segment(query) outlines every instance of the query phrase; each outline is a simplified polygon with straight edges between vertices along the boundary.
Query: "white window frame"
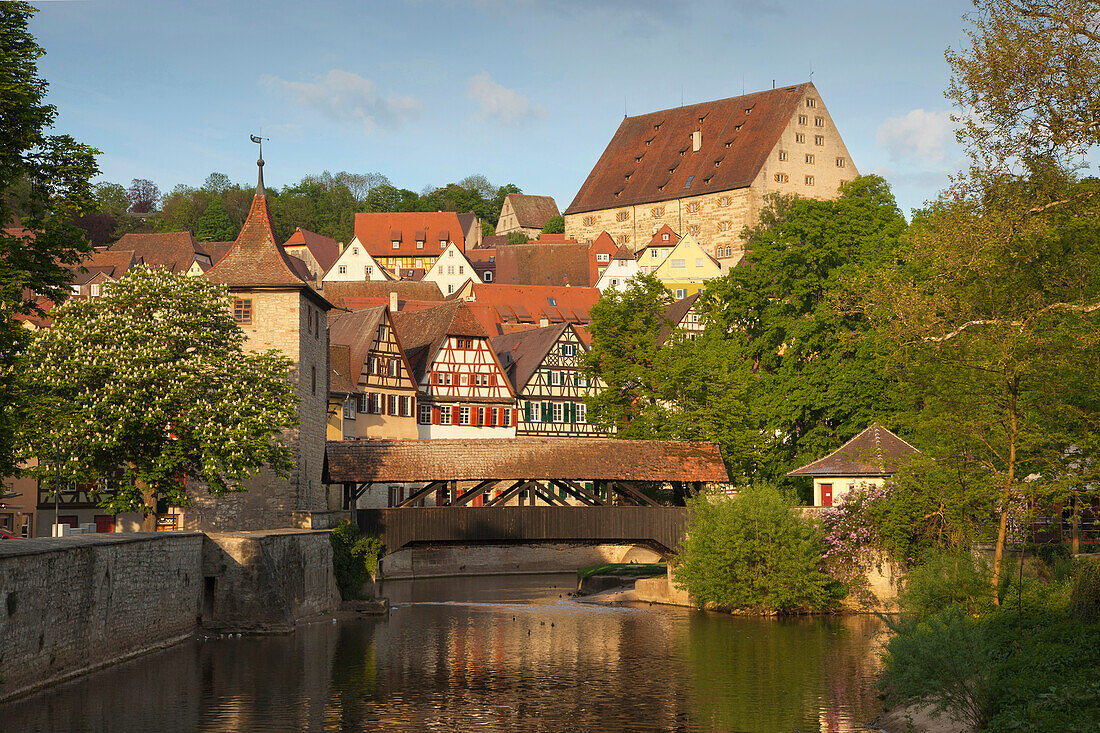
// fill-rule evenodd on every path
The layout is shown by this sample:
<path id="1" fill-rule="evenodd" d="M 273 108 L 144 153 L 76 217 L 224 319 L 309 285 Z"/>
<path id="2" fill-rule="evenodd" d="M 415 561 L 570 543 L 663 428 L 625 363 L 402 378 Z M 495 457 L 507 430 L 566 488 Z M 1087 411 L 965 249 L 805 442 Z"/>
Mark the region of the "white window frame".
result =
<path id="1" fill-rule="evenodd" d="M 468 406 L 459 406 L 459 426 L 469 426 L 471 423 L 471 408 Z"/>
<path id="2" fill-rule="evenodd" d="M 419 410 L 419 424 L 426 425 L 432 424 L 432 406 L 427 404 L 421 404 Z"/>
<path id="3" fill-rule="evenodd" d="M 564 423 L 564 404 L 560 402 L 554 402 L 552 405 L 552 419 L 553 423 Z"/>

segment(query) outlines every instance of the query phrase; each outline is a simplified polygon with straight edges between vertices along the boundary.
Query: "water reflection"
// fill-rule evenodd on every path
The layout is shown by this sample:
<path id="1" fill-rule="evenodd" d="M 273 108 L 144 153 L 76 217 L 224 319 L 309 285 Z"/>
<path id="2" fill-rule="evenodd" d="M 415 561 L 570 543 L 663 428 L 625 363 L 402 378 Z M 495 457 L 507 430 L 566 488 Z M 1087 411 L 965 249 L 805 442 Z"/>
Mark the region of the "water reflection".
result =
<path id="1" fill-rule="evenodd" d="M 570 591 L 571 576 L 530 578 L 387 582 L 386 593 L 401 601 L 386 620 L 304 626 L 291 635 L 189 642 L 0 708 L 5 731 L 267 731 L 300 730 L 357 731 L 483 730 L 580 731 L 844 731 L 872 717 L 875 704 L 870 688 L 878 621 L 864 618 L 781 621 L 737 618 L 682 609 L 608 608 L 580 605 L 557 596 Z"/>

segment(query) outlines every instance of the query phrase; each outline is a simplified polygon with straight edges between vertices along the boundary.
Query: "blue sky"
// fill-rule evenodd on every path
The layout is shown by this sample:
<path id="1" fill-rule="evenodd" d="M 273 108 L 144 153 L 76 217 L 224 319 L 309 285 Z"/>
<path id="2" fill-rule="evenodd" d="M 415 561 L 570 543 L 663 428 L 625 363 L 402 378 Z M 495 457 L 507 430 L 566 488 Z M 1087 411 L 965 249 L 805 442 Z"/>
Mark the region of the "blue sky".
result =
<path id="1" fill-rule="evenodd" d="M 813 79 L 861 172 L 881 173 L 890 181 L 905 213 L 936 195 L 964 160 L 951 131 L 944 49 L 961 44 L 967 0 L 787 2 L 783 0 L 586 0 L 209 1 L 40 0 L 31 28 L 48 53 L 39 64 L 59 114 L 57 128 L 101 150 L 102 179 L 127 184 L 133 177 L 150 178 L 166 191 L 179 182 L 198 186 L 212 170 L 250 184 L 255 178 L 255 149 L 247 135 L 264 130 L 267 185 L 283 186 L 320 171 L 382 172 L 396 185 L 418 191 L 482 172 L 496 185 L 512 181 L 526 192 L 553 195 L 564 211 L 627 111 L 632 115 L 769 88 Z"/>

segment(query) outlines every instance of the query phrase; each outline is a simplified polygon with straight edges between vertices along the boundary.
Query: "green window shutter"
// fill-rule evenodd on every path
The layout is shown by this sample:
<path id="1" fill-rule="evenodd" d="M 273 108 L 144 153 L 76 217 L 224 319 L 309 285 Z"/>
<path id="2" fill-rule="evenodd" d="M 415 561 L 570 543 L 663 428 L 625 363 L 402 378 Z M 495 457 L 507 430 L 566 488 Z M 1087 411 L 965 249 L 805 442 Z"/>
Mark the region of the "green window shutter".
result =
<path id="1" fill-rule="evenodd" d="M 525 401 L 524 406 L 524 418 L 526 422 L 532 422 L 532 403 L 529 401 Z"/>
<path id="2" fill-rule="evenodd" d="M 576 423 L 576 404 L 571 402 L 567 404 L 568 422 L 572 423 Z"/>
<path id="3" fill-rule="evenodd" d="M 552 422 L 553 417 L 552 408 L 552 403 L 548 401 L 543 402 L 543 407 L 542 422 Z"/>

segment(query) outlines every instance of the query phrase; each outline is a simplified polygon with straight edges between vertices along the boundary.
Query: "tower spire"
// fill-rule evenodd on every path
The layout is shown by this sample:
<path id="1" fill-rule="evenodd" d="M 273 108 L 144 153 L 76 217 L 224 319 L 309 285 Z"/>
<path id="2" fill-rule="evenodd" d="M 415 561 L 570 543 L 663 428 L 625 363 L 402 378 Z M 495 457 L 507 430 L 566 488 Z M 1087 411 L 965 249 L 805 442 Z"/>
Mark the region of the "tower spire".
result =
<path id="1" fill-rule="evenodd" d="M 264 161 L 262 157 L 262 142 L 264 138 L 254 135 L 250 135 L 251 141 L 259 145 L 259 156 L 257 161 L 258 171 L 258 181 L 256 195 L 262 196 L 266 196 L 263 178 L 263 171 Z"/>

